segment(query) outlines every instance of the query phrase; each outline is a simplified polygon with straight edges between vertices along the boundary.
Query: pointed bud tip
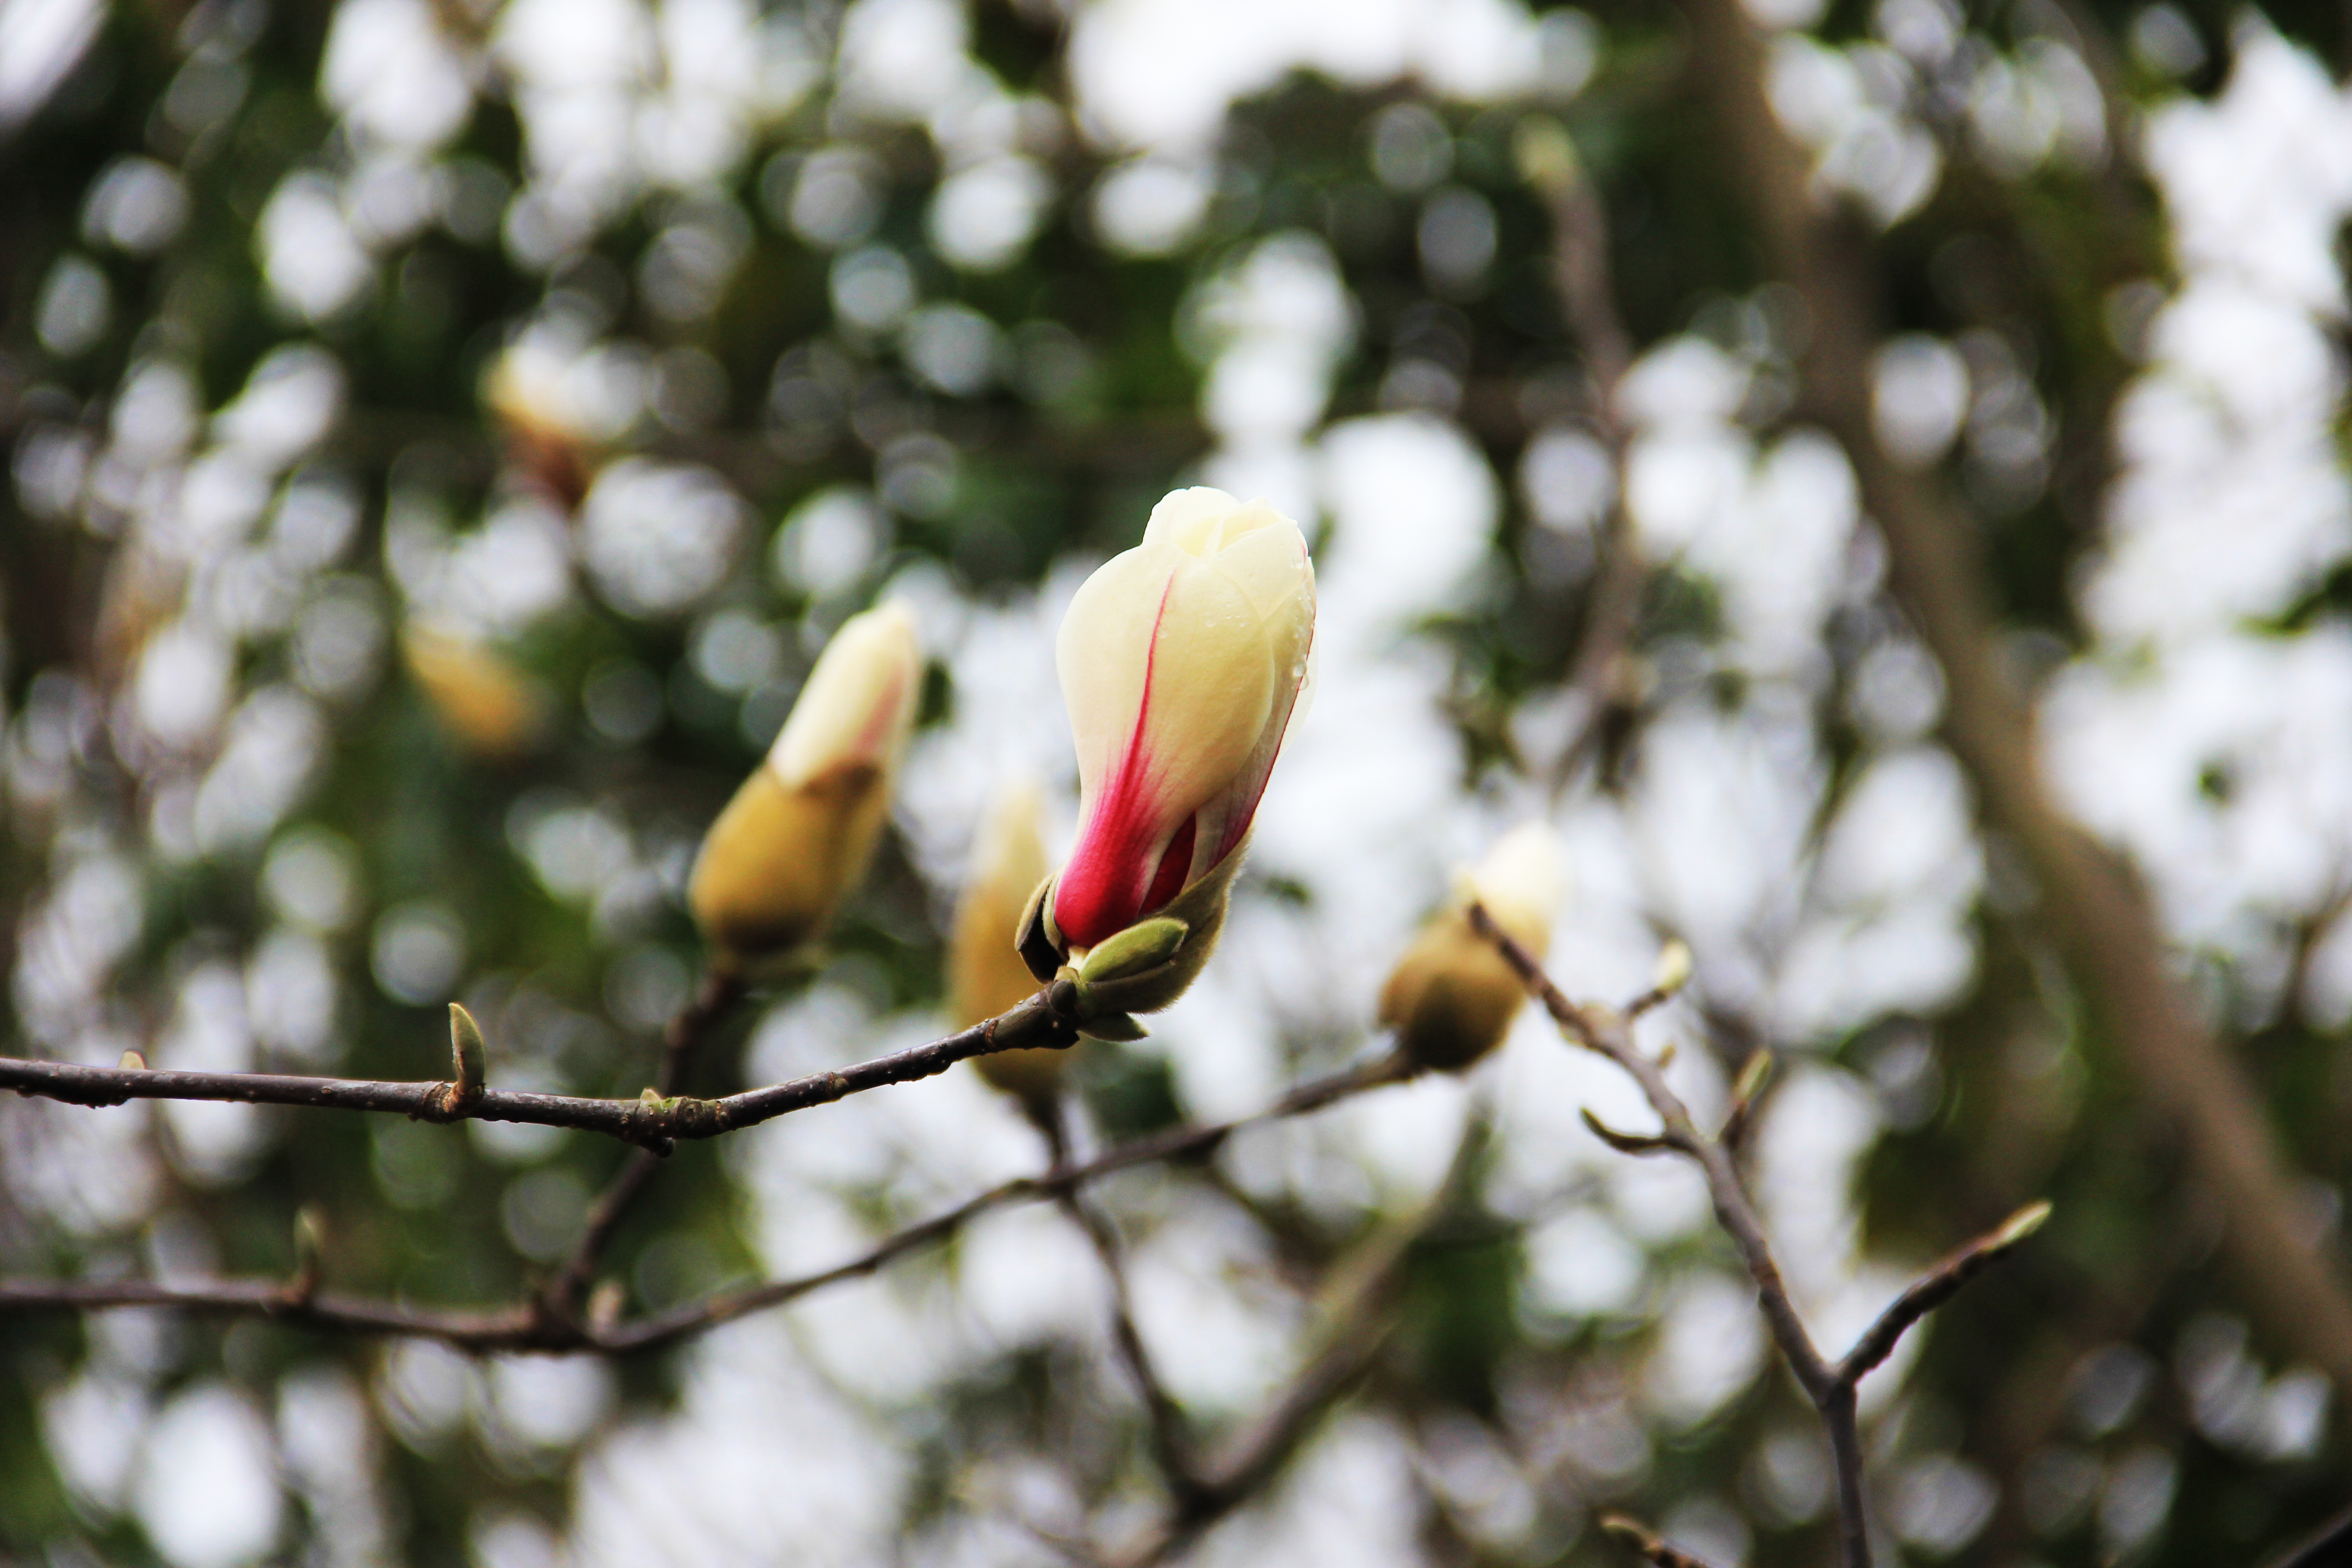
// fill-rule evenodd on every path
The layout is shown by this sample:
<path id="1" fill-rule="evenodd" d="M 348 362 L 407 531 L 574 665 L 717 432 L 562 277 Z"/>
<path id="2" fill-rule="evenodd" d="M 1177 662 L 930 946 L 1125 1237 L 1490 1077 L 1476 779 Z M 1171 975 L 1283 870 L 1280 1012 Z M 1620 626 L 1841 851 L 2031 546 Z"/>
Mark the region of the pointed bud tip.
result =
<path id="1" fill-rule="evenodd" d="M 1679 938 L 1668 940 L 1659 952 L 1653 976 L 1653 989 L 1661 994 L 1670 996 L 1677 993 L 1688 983 L 1694 972 L 1695 961 L 1692 950 Z"/>
<path id="2" fill-rule="evenodd" d="M 2003 1249 L 2016 1245 L 2032 1235 L 2043 1226 L 2053 1213 L 2053 1205 L 2048 1200 L 2041 1200 L 2021 1208 L 2000 1226 L 1989 1240 L 1989 1249 Z"/>
<path id="3" fill-rule="evenodd" d="M 1763 1087 L 1774 1065 L 1773 1054 L 1768 1049 L 1760 1047 L 1751 1053 L 1743 1066 L 1735 1087 L 1734 1099 L 1738 1103 L 1751 1102 Z"/>
<path id="4" fill-rule="evenodd" d="M 480 1089 L 486 1084 L 486 1046 L 480 1028 L 467 1010 L 453 1001 L 449 1005 L 451 1039 L 456 1076 L 460 1091 L 470 1094 Z"/>
<path id="5" fill-rule="evenodd" d="M 1139 975 L 1168 963 L 1181 948 L 1190 933 L 1190 924 L 1180 918 L 1162 916 L 1141 921 L 1108 937 L 1093 948 L 1079 967 L 1082 981 L 1097 983 Z"/>

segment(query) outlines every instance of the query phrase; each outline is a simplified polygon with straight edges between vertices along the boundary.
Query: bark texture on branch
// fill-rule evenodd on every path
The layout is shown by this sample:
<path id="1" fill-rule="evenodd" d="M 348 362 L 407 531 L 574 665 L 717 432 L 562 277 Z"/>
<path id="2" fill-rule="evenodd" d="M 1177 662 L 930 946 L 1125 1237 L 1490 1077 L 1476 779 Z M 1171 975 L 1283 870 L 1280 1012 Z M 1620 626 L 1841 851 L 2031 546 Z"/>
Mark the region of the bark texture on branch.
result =
<path id="1" fill-rule="evenodd" d="M 603 1133 L 666 1154 L 678 1139 L 710 1138 L 873 1089 L 929 1078 L 969 1058 L 1015 1048 L 1067 1047 L 1077 1037 L 1073 1027 L 1050 1011 L 1041 994 L 999 1016 L 932 1042 L 853 1065 L 711 1100 L 663 1096 L 656 1090 L 632 1101 L 485 1089 L 470 1100 L 454 1100 L 446 1083 L 354 1080 L 271 1074 L 184 1072 L 137 1068 L 100 1068 L 20 1058 L 0 1058 L 0 1089 L 92 1107 L 116 1106 L 136 1099 L 210 1100 L 397 1113 L 429 1121 L 482 1120 L 530 1123 Z"/>
<path id="2" fill-rule="evenodd" d="M 1839 1537 L 1843 1568 L 1871 1568 L 1864 1468 L 1857 1418 L 1858 1381 L 1884 1361 L 1904 1331 L 2037 1229 L 2050 1212 L 2048 1204 L 2032 1204 L 1994 1231 L 1948 1256 L 1894 1301 L 1845 1358 L 1833 1363 L 1822 1355 L 1798 1311 L 1733 1157 L 1734 1136 L 1748 1122 L 1768 1064 L 1759 1060 L 1742 1073 L 1730 1118 L 1714 1136 L 1698 1129 L 1686 1105 L 1664 1080 L 1663 1061 L 1643 1054 L 1631 1035 L 1631 1010 L 1576 1003 L 1557 988 L 1533 954 L 1500 928 L 1482 906 L 1473 902 L 1468 912 L 1473 927 L 1495 946 L 1570 1043 L 1605 1057 L 1634 1079 L 1663 1126 L 1656 1134 L 1624 1134 L 1586 1117 L 1595 1133 L 1622 1152 L 1681 1154 L 1696 1163 L 1706 1181 L 1716 1218 L 1746 1266 L 1777 1348 L 1817 1411 L 1830 1446 L 1836 1480 Z M 1666 1550 L 1630 1521 L 1618 1534 L 1641 1550 Z"/>

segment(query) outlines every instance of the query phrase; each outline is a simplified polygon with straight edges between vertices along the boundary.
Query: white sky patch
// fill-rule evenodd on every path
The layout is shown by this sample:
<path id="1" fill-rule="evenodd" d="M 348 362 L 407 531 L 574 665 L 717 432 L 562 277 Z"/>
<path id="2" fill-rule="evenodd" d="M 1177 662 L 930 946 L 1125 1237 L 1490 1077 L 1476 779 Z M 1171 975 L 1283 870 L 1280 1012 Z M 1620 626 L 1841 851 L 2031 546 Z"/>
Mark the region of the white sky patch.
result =
<path id="1" fill-rule="evenodd" d="M 1073 30 L 1069 56 L 1084 127 L 1098 141 L 1109 145 L 1181 152 L 1203 148 L 1213 140 L 1234 101 L 1267 90 L 1293 70 L 1309 70 L 1358 89 L 1412 76 L 1444 97 L 1487 102 L 1535 90 L 1546 57 L 1538 26 L 1527 8 L 1507 0 L 1111 0 L 1082 10 Z"/>

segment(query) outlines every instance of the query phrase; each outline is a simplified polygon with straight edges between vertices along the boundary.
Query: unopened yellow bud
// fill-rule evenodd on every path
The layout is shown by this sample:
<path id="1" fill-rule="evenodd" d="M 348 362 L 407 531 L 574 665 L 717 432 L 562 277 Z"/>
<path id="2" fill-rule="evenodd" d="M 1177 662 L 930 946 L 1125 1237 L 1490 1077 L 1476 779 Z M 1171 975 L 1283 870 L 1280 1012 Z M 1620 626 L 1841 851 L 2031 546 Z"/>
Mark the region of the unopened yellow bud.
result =
<path id="1" fill-rule="evenodd" d="M 1040 986 L 1014 946 L 1024 910 L 1047 872 L 1042 829 L 1043 799 L 1034 784 L 1024 782 L 1004 789 L 995 802 L 978 838 L 971 873 L 957 908 L 948 958 L 950 1004 L 955 1024 L 962 1028 L 1003 1013 L 1035 993 Z M 992 1087 L 1026 1101 L 1051 1100 L 1069 1056 L 1064 1049 L 1029 1048 L 997 1052 L 971 1058 L 975 1071 Z"/>
<path id="2" fill-rule="evenodd" d="M 409 671 L 440 719 L 466 750 L 493 762 L 513 757 L 533 747 L 544 733 L 544 701 L 536 685 L 500 654 L 488 647 L 422 627 L 412 627 L 403 637 L 403 654 Z"/>
<path id="3" fill-rule="evenodd" d="M 1670 996 L 1679 992 L 1689 981 L 1694 970 L 1694 955 L 1689 946 L 1678 937 L 1668 941 L 1658 955 L 1653 980 L 1653 990 L 1663 996 Z"/>
<path id="4" fill-rule="evenodd" d="M 708 833 L 689 882 L 688 905 L 706 939 L 722 960 L 739 963 L 785 954 L 816 936 L 867 868 L 887 815 L 892 780 L 920 698 L 921 665 L 910 614 L 895 602 L 855 617 L 842 626 L 818 661 L 765 762 L 743 784 Z"/>
<path id="5" fill-rule="evenodd" d="M 1421 1068 L 1456 1071 L 1474 1064 L 1499 1045 L 1526 998 L 1526 987 L 1493 944 L 1472 929 L 1465 910 L 1475 898 L 1502 930 L 1538 959 L 1548 951 L 1552 919 L 1562 897 L 1560 855 L 1556 833 L 1540 822 L 1526 824 L 1497 841 L 1468 879 L 1463 893 L 1423 929 L 1391 973 L 1381 994 L 1380 1021 L 1395 1031 L 1399 1052 Z"/>

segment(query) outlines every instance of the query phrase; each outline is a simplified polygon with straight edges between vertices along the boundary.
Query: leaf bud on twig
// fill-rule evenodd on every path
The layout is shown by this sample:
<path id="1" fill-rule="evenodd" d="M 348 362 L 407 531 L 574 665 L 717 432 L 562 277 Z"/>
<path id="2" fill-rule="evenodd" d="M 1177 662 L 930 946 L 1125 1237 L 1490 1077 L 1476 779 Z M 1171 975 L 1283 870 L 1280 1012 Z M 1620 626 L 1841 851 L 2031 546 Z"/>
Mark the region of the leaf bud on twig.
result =
<path id="1" fill-rule="evenodd" d="M 481 1030 L 467 1010 L 455 1002 L 449 1004 L 450 1026 L 455 1078 L 454 1097 L 462 1103 L 478 1099 L 487 1086 L 486 1045 Z"/>
<path id="2" fill-rule="evenodd" d="M 1604 1123 L 1588 1108 L 1580 1111 L 1581 1118 L 1590 1130 L 1612 1148 L 1622 1153 L 1635 1155 L 1648 1155 L 1672 1151 L 1678 1145 L 1666 1134 L 1635 1134 L 1621 1131 Z"/>
<path id="3" fill-rule="evenodd" d="M 1513 160 L 1520 179 L 1549 196 L 1571 189 L 1582 176 L 1580 162 L 1569 133 L 1557 119 L 1548 115 L 1532 113 L 1520 118 L 1512 139 Z"/>
<path id="4" fill-rule="evenodd" d="M 1690 980 L 1694 970 L 1694 955 L 1688 944 L 1679 938 L 1671 938 L 1659 952 L 1651 988 L 1662 997 L 1670 997 L 1679 992 Z"/>
<path id="5" fill-rule="evenodd" d="M 1730 1107 L 1718 1136 L 1720 1142 L 1735 1150 L 1743 1143 L 1753 1124 L 1754 1112 L 1760 1096 L 1769 1080 L 1775 1060 L 1769 1049 L 1759 1047 L 1749 1055 L 1743 1066 L 1732 1091 Z"/>

